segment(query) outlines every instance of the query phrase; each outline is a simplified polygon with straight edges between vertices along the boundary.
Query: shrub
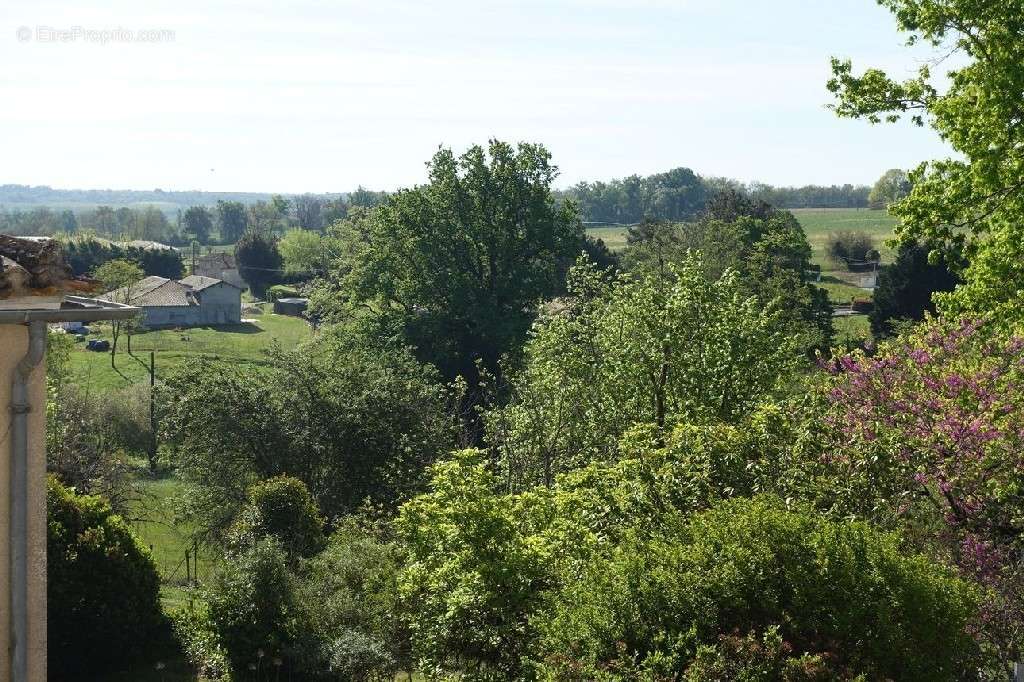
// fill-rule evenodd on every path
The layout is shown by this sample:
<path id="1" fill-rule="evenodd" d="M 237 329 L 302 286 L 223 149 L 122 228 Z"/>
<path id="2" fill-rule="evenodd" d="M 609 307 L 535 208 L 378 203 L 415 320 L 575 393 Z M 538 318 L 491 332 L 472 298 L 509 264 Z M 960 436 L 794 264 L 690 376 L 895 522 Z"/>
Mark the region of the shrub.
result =
<path id="1" fill-rule="evenodd" d="M 99 497 L 79 495 L 52 476 L 47 485 L 48 656 L 50 673 L 54 678 L 98 672 L 123 664 L 144 653 L 144 648 L 154 640 L 164 624 L 159 604 L 159 579 L 155 564 L 147 551 L 138 542 L 125 521 L 113 513 L 109 505 Z"/>
<path id="2" fill-rule="evenodd" d="M 873 237 L 868 232 L 847 230 L 829 234 L 827 245 L 828 255 L 836 263 L 853 269 L 857 266 L 866 262 L 878 262 L 880 255 L 875 246 Z"/>
<path id="3" fill-rule="evenodd" d="M 407 626 L 399 605 L 397 579 L 404 552 L 402 547 L 348 521 L 332 535 L 328 548 L 305 564 L 299 592 L 299 601 L 303 613 L 302 620 L 309 627 L 302 637 L 305 642 L 316 642 L 304 664 L 309 669 L 323 671 L 344 680 L 393 679 L 400 669 L 409 670 L 413 667 Z"/>
<path id="4" fill-rule="evenodd" d="M 975 589 L 924 557 L 905 554 L 898 540 L 860 523 L 828 521 L 813 512 L 787 511 L 780 502 L 767 499 L 735 499 L 692 517 L 663 518 L 663 527 L 652 533 L 636 532 L 602 557 L 599 553 L 586 569 L 566 575 L 538 620 L 540 672 L 556 678 L 600 678 L 615 667 L 635 667 L 652 679 L 708 679 L 695 673 L 702 667 L 760 663 L 811 671 L 824 666 L 829 680 L 863 674 L 869 679 L 959 680 L 978 668 L 978 647 L 966 630 L 976 608 Z M 761 644 L 777 636 L 783 641 L 768 646 Z M 770 675 L 748 679 L 777 679 Z"/>
<path id="5" fill-rule="evenodd" d="M 275 659 L 281 660 L 288 671 L 295 668 L 296 625 L 294 621 L 295 603 L 294 580 L 287 566 L 288 557 L 278 541 L 272 538 L 264 538 L 227 561 L 216 575 L 206 594 L 211 629 L 223 650 L 232 673 L 241 676 L 252 666 L 256 669 L 270 666 Z"/>
<path id="6" fill-rule="evenodd" d="M 267 292 L 267 299 L 270 301 L 275 301 L 281 298 L 299 297 L 301 294 L 297 288 L 281 284 L 268 287 Z"/>
<path id="7" fill-rule="evenodd" d="M 929 262 L 929 249 L 915 242 L 901 245 L 895 263 L 881 269 L 873 296 L 875 306 L 870 315 L 871 329 L 876 339 L 894 334 L 894 320 L 923 320 L 926 312 L 935 312 L 935 306 L 932 300 L 932 293 L 953 291 L 960 279 L 943 260 L 934 264 Z"/>
<path id="8" fill-rule="evenodd" d="M 249 489 L 247 501 L 238 514 L 229 533 L 229 543 L 238 548 L 250 547 L 263 538 L 276 538 L 290 557 L 308 557 L 322 549 L 324 544 L 323 527 L 324 523 L 316 504 L 302 480 L 286 476 L 278 476 L 258 483 Z"/>

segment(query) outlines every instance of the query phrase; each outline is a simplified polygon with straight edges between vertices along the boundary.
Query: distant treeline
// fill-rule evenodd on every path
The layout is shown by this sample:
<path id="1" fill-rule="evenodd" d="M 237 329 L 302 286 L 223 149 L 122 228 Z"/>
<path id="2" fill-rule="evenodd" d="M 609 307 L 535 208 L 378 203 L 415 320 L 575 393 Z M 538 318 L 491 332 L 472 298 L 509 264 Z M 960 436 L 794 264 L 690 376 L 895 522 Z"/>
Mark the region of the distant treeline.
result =
<path id="1" fill-rule="evenodd" d="M 46 186 L 33 186 L 13 184 L 0 185 L 0 206 L 27 208 L 33 206 L 63 207 L 78 204 L 84 208 L 104 205 L 113 207 L 152 204 L 166 206 L 172 212 L 178 208 L 186 208 L 192 206 L 214 206 L 219 201 L 236 201 L 246 204 L 270 200 L 273 195 L 269 193 L 245 192 L 167 191 L 161 189 L 147 190 L 112 190 L 57 189 Z M 335 198 L 343 195 L 340 193 L 315 194 L 321 199 Z"/>
<path id="2" fill-rule="evenodd" d="M 351 206 L 373 207 L 382 202 L 388 193 L 371 191 L 361 187 L 349 193 L 295 195 L 289 198 L 276 194 L 232 192 L 104 190 L 60 190 L 44 186 L 0 185 L 0 233 L 27 235 L 47 235 L 88 231 L 115 239 L 143 239 L 173 244 L 218 241 L 232 244 L 246 227 L 281 232 L 291 227 L 319 230 L 345 215 Z M 759 183 L 744 183 L 723 177 L 703 177 L 688 168 L 682 167 L 649 176 L 634 175 L 608 181 L 582 182 L 555 195 L 576 201 L 584 222 L 633 224 L 650 217 L 679 222 L 693 220 L 703 211 L 708 199 L 723 189 L 732 189 L 780 208 L 868 208 L 870 187 L 861 185 L 780 187 Z M 201 209 L 208 213 L 209 221 L 194 209 Z M 183 215 L 194 219 L 183 225 Z"/>
<path id="3" fill-rule="evenodd" d="M 293 227 L 319 231 L 347 214 L 352 207 L 374 207 L 384 200 L 386 193 L 370 191 L 361 187 L 354 192 L 328 197 L 310 194 L 293 196 L 269 195 L 269 200 L 259 199 L 248 204 L 232 200 L 219 200 L 212 206 L 198 204 L 175 210 L 171 215 L 155 206 L 119 207 L 104 205 L 76 210 L 38 206 L 27 209 L 0 207 L 0 233 L 31 236 L 91 234 L 115 241 L 145 240 L 180 246 L 195 240 L 202 244 L 215 243 L 234 243 L 248 229 L 270 234 L 281 234 Z"/>
<path id="4" fill-rule="evenodd" d="M 762 200 L 780 208 L 852 208 L 867 207 L 871 187 L 850 185 L 832 186 L 776 187 L 760 183 L 745 184 L 728 178 L 712 177 L 701 177 L 688 168 L 678 168 L 667 172 L 646 176 L 635 175 L 608 181 L 582 182 L 559 194 L 563 197 L 571 198 L 576 201 L 584 222 L 636 223 L 646 218 L 656 218 L 674 221 L 689 221 L 702 212 L 709 198 L 724 189 L 734 189 L 752 198 Z"/>

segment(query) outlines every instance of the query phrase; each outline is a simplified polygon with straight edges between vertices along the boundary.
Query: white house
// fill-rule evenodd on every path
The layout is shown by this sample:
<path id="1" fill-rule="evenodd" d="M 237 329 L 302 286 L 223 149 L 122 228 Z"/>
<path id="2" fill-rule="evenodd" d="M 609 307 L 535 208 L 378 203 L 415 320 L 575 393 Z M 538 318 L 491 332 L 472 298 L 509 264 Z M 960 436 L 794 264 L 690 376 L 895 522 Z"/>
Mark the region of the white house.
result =
<path id="1" fill-rule="evenodd" d="M 185 327 L 241 324 L 241 287 L 215 278 L 192 275 L 179 280 L 173 280 L 157 276 L 146 277 L 128 289 L 115 290 L 104 295 L 103 299 L 129 304 L 142 310 L 142 324 L 147 327 Z"/>

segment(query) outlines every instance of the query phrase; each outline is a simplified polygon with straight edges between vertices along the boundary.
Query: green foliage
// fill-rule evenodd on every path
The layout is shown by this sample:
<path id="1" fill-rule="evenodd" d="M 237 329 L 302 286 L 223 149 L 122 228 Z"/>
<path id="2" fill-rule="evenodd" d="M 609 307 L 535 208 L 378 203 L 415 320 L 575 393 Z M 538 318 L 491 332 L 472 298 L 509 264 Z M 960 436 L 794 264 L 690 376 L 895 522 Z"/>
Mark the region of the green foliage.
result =
<path id="1" fill-rule="evenodd" d="M 568 574 L 538 621 L 541 675 L 557 678 L 616 679 L 608 671 L 627 664 L 652 679 L 672 679 L 681 674 L 700 680 L 694 669 L 709 668 L 707 646 L 718 647 L 716 666 L 727 651 L 723 637 L 761 632 L 768 642 L 768 657 L 784 668 L 819 667 L 830 673 L 825 679 L 850 678 L 860 673 L 871 679 L 960 679 L 977 668 L 978 650 L 967 629 L 978 599 L 973 589 L 924 557 L 905 554 L 896 538 L 879 534 L 863 524 L 826 521 L 813 512 L 791 512 L 775 501 L 736 499 L 692 517 L 666 518 L 655 532 L 630 534 L 605 557 L 599 556 L 581 572 Z M 776 679 L 764 673 L 747 679 Z M 769 642 L 779 636 L 783 644 Z"/>
<path id="2" fill-rule="evenodd" d="M 873 237 L 869 233 L 861 231 L 840 231 L 829 235 L 827 245 L 829 259 L 836 263 L 852 270 L 869 263 L 873 265 L 879 261 L 880 255 L 875 245 Z"/>
<path id="3" fill-rule="evenodd" d="M 466 679 L 483 680 L 522 679 L 522 658 L 532 637 L 528 619 L 539 603 L 541 583 L 548 570 L 540 545 L 529 540 L 533 511 L 530 497 L 503 497 L 495 494 L 496 480 L 484 467 L 482 453 L 473 450 L 456 453 L 453 459 L 434 466 L 431 492 L 404 505 L 396 525 L 409 555 L 398 585 L 410 617 L 410 624 L 418 667 L 431 676 L 443 676 L 446 672 L 463 671 Z"/>
<path id="4" fill-rule="evenodd" d="M 884 209 L 904 198 L 910 192 L 911 184 L 907 173 L 900 169 L 890 169 L 884 173 L 874 185 L 868 197 L 869 207 L 875 209 Z"/>
<path id="5" fill-rule="evenodd" d="M 261 297 L 265 294 L 266 287 L 279 279 L 283 261 L 277 247 L 277 240 L 272 236 L 253 230 L 249 230 L 241 236 L 235 246 L 235 256 L 238 266 L 239 274 L 249 287 L 254 296 Z"/>
<path id="6" fill-rule="evenodd" d="M 277 658 L 293 670 L 298 631 L 294 615 L 297 611 L 294 579 L 288 568 L 286 552 L 274 538 L 265 538 L 239 553 L 223 564 L 205 595 L 209 608 L 209 625 L 223 651 L 232 673 L 240 678 L 259 670 L 269 671 Z"/>
<path id="7" fill-rule="evenodd" d="M 883 0 L 910 42 L 932 45 L 946 63 L 957 64 L 945 74 L 933 76 L 930 66 L 922 66 L 916 76 L 900 83 L 876 68 L 855 75 L 851 62 L 832 59 L 833 77 L 827 86 L 838 97 L 835 109 L 840 116 L 892 121 L 908 115 L 919 125 L 929 124 L 959 157 L 924 163 L 910 173 L 911 193 L 889 209 L 901 219 L 896 235 L 902 243 L 917 241 L 947 254 L 949 263 L 970 262 L 958 291 L 940 297 L 940 309 L 953 314 L 980 314 L 998 309 L 1003 318 L 1020 320 L 1019 294 L 1024 287 L 1024 182 L 1024 132 L 1021 128 L 1019 94 L 1024 88 L 1024 42 L 1020 29 L 1020 17 L 1024 9 L 1020 0 L 981 2 L 974 0 Z"/>
<path id="8" fill-rule="evenodd" d="M 247 225 L 247 217 L 245 207 L 241 202 L 219 200 L 216 205 L 217 223 L 220 239 L 223 243 L 236 243 L 246 231 Z"/>
<path id="9" fill-rule="evenodd" d="M 417 363 L 405 349 L 366 348 L 335 333 L 322 333 L 315 342 L 292 351 L 270 350 L 265 366 L 257 369 L 224 362 L 196 362 L 165 378 L 162 394 L 164 440 L 173 448 L 175 465 L 189 487 L 186 503 L 202 529 L 219 536 L 245 500 L 248 487 L 260 480 L 285 473 L 304 482 L 328 520 L 357 509 L 366 498 L 390 506 L 414 493 L 422 483 L 425 467 L 454 443 L 454 426 L 448 412 L 449 394 L 431 370 Z"/>
<path id="10" fill-rule="evenodd" d="M 307 656 L 316 663 L 307 667 L 328 673 L 336 679 L 357 680 L 380 679 L 392 680 L 398 670 L 413 670 L 408 631 L 398 593 L 398 575 L 405 553 L 400 545 L 352 522 L 347 522 L 334 532 L 327 548 L 304 565 L 298 598 L 307 628 L 303 637 L 315 644 Z"/>
<path id="11" fill-rule="evenodd" d="M 123 259 L 114 259 L 100 265 L 93 271 L 92 275 L 101 282 L 107 292 L 119 289 L 125 289 L 118 298 L 120 303 L 128 302 L 131 298 L 131 287 L 144 277 L 142 269 L 134 262 Z"/>
<path id="12" fill-rule="evenodd" d="M 668 265 L 679 265 L 691 250 L 700 252 L 706 274 L 711 279 L 720 278 L 727 268 L 735 270 L 744 288 L 764 305 L 774 304 L 786 316 L 793 335 L 799 336 L 806 350 L 828 350 L 833 335 L 831 310 L 826 293 L 808 281 L 807 272 L 810 267 L 811 249 L 801 225 L 793 215 L 733 190 L 716 193 L 710 198 L 700 219 L 694 223 L 676 224 L 646 222 L 628 230 L 627 239 L 630 245 L 625 254 L 624 262 L 631 271 L 653 272 L 668 277 Z"/>
<path id="13" fill-rule="evenodd" d="M 903 243 L 894 264 L 881 268 L 873 295 L 874 305 L 870 313 L 871 331 L 877 340 L 894 333 L 893 322 L 900 320 L 923 320 L 926 312 L 936 312 L 932 296 L 935 292 L 951 292 L 960 280 L 944 262 L 930 263 L 928 249 L 916 243 Z"/>
<path id="14" fill-rule="evenodd" d="M 159 604 L 159 577 L 149 553 L 140 546 L 126 522 L 113 513 L 109 505 L 99 497 L 78 495 L 51 476 L 47 484 L 47 558 L 48 660 L 50 676 L 70 679 L 85 672 L 97 673 L 125 663 L 141 655 L 164 626 Z"/>
<path id="15" fill-rule="evenodd" d="M 650 423 L 663 430 L 677 423 L 737 422 L 780 387 L 799 360 L 796 341 L 787 335 L 776 308 L 764 308 L 744 291 L 735 272 L 728 271 L 718 280 L 708 280 L 699 256 L 687 255 L 671 281 L 654 276 L 605 278 L 591 266 L 582 265 L 571 273 L 568 307 L 542 321 L 527 347 L 524 371 L 512 379 L 513 399 L 507 407 L 493 411 L 487 418 L 491 441 L 498 449 L 512 487 L 552 482 L 557 472 L 573 469 L 593 459 L 615 459 L 618 440 L 633 424 Z"/>
<path id="16" fill-rule="evenodd" d="M 299 290 L 291 286 L 280 284 L 268 287 L 266 294 L 268 300 L 275 301 L 281 298 L 297 297 L 300 296 Z"/>
<path id="17" fill-rule="evenodd" d="M 608 182 L 579 183 L 567 192 L 568 196 L 579 204 L 581 213 L 589 221 L 620 223 L 635 223 L 647 218 L 657 218 L 665 220 L 687 220 L 695 216 L 703 209 L 707 191 L 704 183 L 690 168 L 677 168 L 666 172 L 646 177 L 634 176 Z"/>
<path id="18" fill-rule="evenodd" d="M 326 291 L 313 311 L 331 321 L 343 320 L 368 307 L 390 334 L 399 334 L 422 358 L 435 364 L 445 377 L 465 376 L 473 388 L 479 384 L 479 365 L 496 373 L 500 356 L 517 353 L 534 318 L 537 303 L 557 291 L 560 262 L 577 254 L 584 234 L 571 206 L 556 206 L 550 189 L 557 172 L 543 146 L 529 144 L 511 145 L 493 140 L 486 149 L 475 145 L 459 157 L 442 148 L 428 164 L 429 184 L 392 194 L 367 220 L 362 221 L 335 267 Z"/>
<path id="19" fill-rule="evenodd" d="M 213 218 L 209 210 L 202 206 L 192 206 L 185 211 L 182 216 L 184 231 L 200 244 L 205 244 L 209 242 L 211 233 L 213 226 Z"/>
<path id="20" fill-rule="evenodd" d="M 292 229 L 287 231 L 277 244 L 283 260 L 284 268 L 287 273 L 308 273 L 323 272 L 328 262 L 337 257 L 337 247 L 330 238 L 326 238 L 318 233 L 303 229 Z"/>
<path id="21" fill-rule="evenodd" d="M 142 248 L 103 241 L 91 236 L 77 236 L 61 240 L 65 261 L 76 275 L 90 274 L 101 265 L 111 260 L 128 260 L 138 264 L 146 276 L 154 275 L 174 279 L 180 279 L 185 271 L 180 251 L 171 249 L 153 248 Z"/>
<path id="22" fill-rule="evenodd" d="M 277 476 L 259 482 L 249 489 L 246 503 L 239 512 L 228 534 L 230 544 L 237 548 L 250 547 L 263 538 L 270 537 L 279 541 L 290 558 L 308 557 L 322 549 L 325 541 L 323 533 L 324 522 L 314 501 L 303 481 L 287 476 Z"/>

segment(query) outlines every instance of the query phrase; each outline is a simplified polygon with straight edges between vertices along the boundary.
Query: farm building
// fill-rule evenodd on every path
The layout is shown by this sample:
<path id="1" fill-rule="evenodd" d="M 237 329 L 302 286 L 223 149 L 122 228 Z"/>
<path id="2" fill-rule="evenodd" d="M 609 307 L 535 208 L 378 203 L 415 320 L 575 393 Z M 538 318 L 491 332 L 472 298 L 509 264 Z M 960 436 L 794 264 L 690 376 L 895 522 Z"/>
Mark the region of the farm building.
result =
<path id="1" fill-rule="evenodd" d="M 295 316 L 302 316 L 308 305 L 308 298 L 289 297 L 291 298 L 279 298 L 274 303 L 274 313 L 279 314 Z"/>
<path id="2" fill-rule="evenodd" d="M 196 258 L 193 274 L 205 277 L 215 278 L 234 285 L 242 289 L 247 287 L 240 276 L 234 256 L 227 253 L 211 253 Z"/>
<path id="3" fill-rule="evenodd" d="M 142 324 L 147 327 L 182 327 L 239 324 L 241 320 L 241 287 L 215 278 L 193 275 L 179 280 L 173 280 L 157 276 L 146 277 L 132 286 L 109 292 L 102 297 L 106 300 L 127 303 L 142 310 Z"/>

